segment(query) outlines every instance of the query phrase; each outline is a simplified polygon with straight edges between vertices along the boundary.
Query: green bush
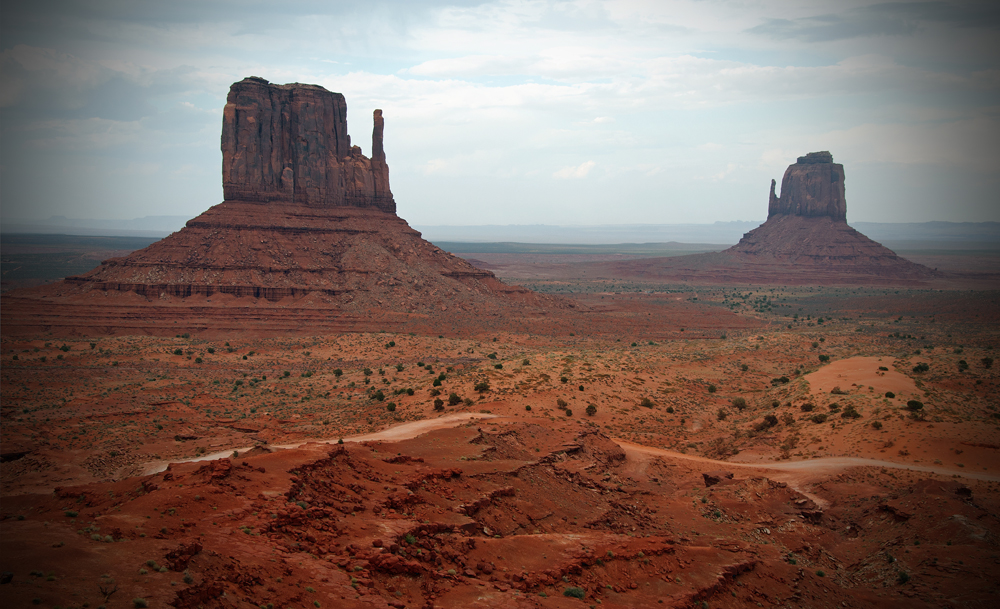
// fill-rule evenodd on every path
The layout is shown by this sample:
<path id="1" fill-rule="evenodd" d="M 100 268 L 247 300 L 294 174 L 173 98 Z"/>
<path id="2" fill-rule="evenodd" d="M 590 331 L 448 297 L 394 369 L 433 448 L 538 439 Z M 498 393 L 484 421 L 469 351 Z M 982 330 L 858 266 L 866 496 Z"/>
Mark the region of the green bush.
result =
<path id="1" fill-rule="evenodd" d="M 474 387 L 474 390 L 480 393 L 486 392 L 490 390 L 490 385 L 487 379 L 479 382 L 477 382 Z"/>
<path id="2" fill-rule="evenodd" d="M 148 607 L 148 602 L 143 598 L 134 598 L 132 602 L 134 607 L 137 609 L 143 609 Z"/>
<path id="3" fill-rule="evenodd" d="M 815 406 L 811 403 L 805 403 L 800 406 L 800 410 L 804 412 L 809 412 L 813 410 Z"/>
<path id="4" fill-rule="evenodd" d="M 582 588 L 578 587 L 569 587 L 564 590 L 563 595 L 569 597 L 581 599 L 585 598 L 585 592 Z"/>
<path id="5" fill-rule="evenodd" d="M 388 412 L 394 412 L 396 409 L 396 404 L 393 402 L 389 402 L 386 407 Z"/>
<path id="6" fill-rule="evenodd" d="M 906 405 L 906 409 L 912 412 L 915 412 L 923 409 L 923 403 L 917 400 L 909 400 Z"/>
<path id="7" fill-rule="evenodd" d="M 433 403 L 434 407 L 434 410 L 440 411 L 444 409 L 444 402 L 441 398 L 436 398 Z"/>
<path id="8" fill-rule="evenodd" d="M 723 421 L 727 418 L 728 414 L 728 412 L 723 408 L 719 408 L 718 412 L 717 413 L 717 418 L 719 421 Z"/>
<path id="9" fill-rule="evenodd" d="M 650 398 L 646 397 L 644 397 L 640 402 L 640 406 L 647 408 L 652 408 L 654 407 L 654 403 Z"/>
<path id="10" fill-rule="evenodd" d="M 736 397 L 731 400 L 732 406 L 741 411 L 747 407 L 747 403 L 744 397 Z"/>
<path id="11" fill-rule="evenodd" d="M 557 400 L 557 406 L 563 409 L 565 409 L 568 405 L 568 404 L 564 399 L 560 398 L 558 399 Z"/>
<path id="12" fill-rule="evenodd" d="M 183 355 L 183 350 L 179 348 L 177 349 L 175 349 L 173 353 L 175 355 Z"/>
<path id="13" fill-rule="evenodd" d="M 821 354 L 817 357 L 821 363 L 825 363 L 829 361 L 830 359 L 829 355 Z"/>
<path id="14" fill-rule="evenodd" d="M 826 421 L 827 419 L 827 415 L 823 413 L 819 413 L 812 416 L 811 419 L 814 423 L 822 423 Z"/>
<path id="15" fill-rule="evenodd" d="M 456 393 L 453 392 L 449 394 L 448 402 L 450 406 L 454 406 L 462 403 L 462 398 Z"/>
<path id="16" fill-rule="evenodd" d="M 593 416 L 596 414 L 597 410 L 596 406 L 593 404 L 588 404 L 588 405 L 586 409 L 586 414 L 589 416 Z"/>
<path id="17" fill-rule="evenodd" d="M 895 398 L 895 396 L 894 392 L 890 391 L 887 391 L 884 395 L 886 396 L 885 397 L 890 399 Z"/>
<path id="18" fill-rule="evenodd" d="M 929 364 L 921 362 L 912 368 L 913 372 L 918 373 L 925 372 L 929 370 Z"/>
<path id="19" fill-rule="evenodd" d="M 713 384 L 709 384 L 707 390 L 710 393 L 714 393 L 717 391 L 717 387 Z"/>
<path id="20" fill-rule="evenodd" d="M 879 421 L 875 421 L 871 423 L 872 428 L 878 430 L 882 428 L 883 424 Z"/>

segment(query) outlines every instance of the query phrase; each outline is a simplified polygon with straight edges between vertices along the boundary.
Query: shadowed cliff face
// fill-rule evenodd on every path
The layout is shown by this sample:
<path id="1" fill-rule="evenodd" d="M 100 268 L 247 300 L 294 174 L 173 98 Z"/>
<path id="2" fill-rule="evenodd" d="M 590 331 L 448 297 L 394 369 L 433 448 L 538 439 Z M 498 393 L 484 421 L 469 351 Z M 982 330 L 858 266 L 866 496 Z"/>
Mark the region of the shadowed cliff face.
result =
<path id="1" fill-rule="evenodd" d="M 371 160 L 363 155 L 360 148 L 352 145 L 347 130 L 347 108 L 344 96 L 314 85 L 292 84 L 276 86 L 261 78 L 250 77 L 232 85 L 224 111 L 221 145 L 223 156 L 223 183 L 225 200 L 263 203 L 288 202 L 311 206 L 372 208 L 395 213 L 395 204 L 389 186 L 389 175 L 382 144 L 383 121 L 380 110 L 375 111 Z"/>
<path id="2" fill-rule="evenodd" d="M 780 198 L 775 193 L 776 182 L 772 180 L 770 193 L 768 218 L 778 215 L 792 215 L 812 217 L 829 217 L 838 222 L 846 222 L 846 207 L 843 165 L 834 163 L 831 153 L 823 151 L 810 153 L 797 159 L 797 163 L 789 166 L 783 177 Z"/>

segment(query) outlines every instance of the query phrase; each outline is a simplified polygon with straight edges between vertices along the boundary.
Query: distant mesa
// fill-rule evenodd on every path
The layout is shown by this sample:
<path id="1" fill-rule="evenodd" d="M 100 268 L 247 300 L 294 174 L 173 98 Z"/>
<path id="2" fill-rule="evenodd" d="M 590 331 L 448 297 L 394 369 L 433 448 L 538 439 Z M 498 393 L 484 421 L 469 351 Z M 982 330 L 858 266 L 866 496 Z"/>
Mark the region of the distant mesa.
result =
<path id="1" fill-rule="evenodd" d="M 315 85 L 296 84 L 276 85 L 254 76 L 232 84 L 224 111 L 221 142 L 224 201 L 186 223 L 185 228 L 125 257 L 108 259 L 93 271 L 36 290 L 32 296 L 46 298 L 47 320 L 20 320 L 28 329 L 47 330 L 59 326 L 81 326 L 80 331 L 170 332 L 163 320 L 214 327 L 242 327 L 238 313 L 225 307 L 234 297 L 256 307 L 243 313 L 272 330 L 312 325 L 325 331 L 396 328 L 418 319 L 496 318 L 502 314 L 522 318 L 526 306 L 571 307 L 565 302 L 502 283 L 490 271 L 479 269 L 426 241 L 397 214 L 383 145 L 384 121 L 381 110 L 374 110 L 371 158 L 351 143 L 347 128 L 347 106 L 344 96 Z M 29 303 L 5 296 L 5 308 L 13 310 L 20 301 L 28 318 L 40 312 Z M 282 304 L 267 311 L 266 303 Z"/>
<path id="2" fill-rule="evenodd" d="M 668 258 L 627 261 L 604 265 L 607 277 L 640 277 L 650 280 L 727 284 L 759 283 L 801 285 L 923 285 L 942 276 L 933 270 L 900 257 L 891 250 L 865 236 L 848 225 L 846 219 L 845 174 L 843 165 L 834 162 L 830 151 L 808 153 L 788 167 L 782 179 L 780 196 L 775 192 L 776 182 L 772 179 L 768 207 L 768 218 L 765 223 L 744 235 L 737 244 L 721 252 Z"/>

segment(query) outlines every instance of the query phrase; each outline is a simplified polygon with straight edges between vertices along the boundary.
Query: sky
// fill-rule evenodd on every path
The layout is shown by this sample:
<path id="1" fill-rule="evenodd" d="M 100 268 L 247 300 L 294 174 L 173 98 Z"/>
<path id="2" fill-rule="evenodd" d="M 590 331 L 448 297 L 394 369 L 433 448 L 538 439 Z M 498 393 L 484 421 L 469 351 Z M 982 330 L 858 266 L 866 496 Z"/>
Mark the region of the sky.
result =
<path id="1" fill-rule="evenodd" d="M 58 217 L 123 219 L 169 215 L 193 216 L 222 201 L 220 135 L 223 107 L 230 84 L 253 74 L 277 83 L 316 83 L 346 96 L 351 139 L 369 154 L 372 109 L 384 110 L 386 154 L 399 215 L 415 225 L 564 225 L 705 223 L 765 219 L 770 182 L 806 152 L 828 150 L 845 168 L 849 222 L 1000 221 L 1000 3 L 992 1 L 616 0 L 394 1 L 122 0 L 92 1 L 10 0 L 0 8 L 0 223 Z"/>

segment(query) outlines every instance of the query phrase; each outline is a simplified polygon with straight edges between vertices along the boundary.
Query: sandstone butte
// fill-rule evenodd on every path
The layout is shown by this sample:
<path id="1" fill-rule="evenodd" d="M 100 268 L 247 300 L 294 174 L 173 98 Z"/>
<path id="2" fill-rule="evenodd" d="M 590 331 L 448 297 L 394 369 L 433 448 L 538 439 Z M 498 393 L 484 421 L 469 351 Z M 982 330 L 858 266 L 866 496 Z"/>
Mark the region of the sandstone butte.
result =
<path id="1" fill-rule="evenodd" d="M 822 151 L 801 156 L 783 174 L 780 197 L 775 194 L 776 183 L 772 179 L 766 223 L 743 235 L 739 243 L 721 252 L 667 258 L 636 260 L 595 265 L 589 276 L 624 277 L 641 277 L 648 280 L 731 284 L 763 283 L 791 285 L 897 285 L 924 286 L 942 277 L 940 273 L 900 257 L 888 248 L 870 239 L 848 225 L 846 219 L 845 175 L 843 165 L 834 162 L 830 152 Z"/>
<path id="2" fill-rule="evenodd" d="M 5 327 L 20 333 L 47 331 L 78 333 L 172 333 L 178 328 L 230 330 L 261 324 L 273 330 L 337 331 L 375 329 L 416 329 L 422 320 L 445 316 L 454 323 L 487 327 L 490 319 L 529 319 L 528 310 L 540 315 L 574 305 L 500 282 L 491 271 L 482 270 L 424 240 L 396 212 L 383 145 L 384 121 L 381 110 L 375 110 L 371 158 L 353 145 L 347 131 L 347 108 L 344 96 L 314 85 L 294 84 L 276 85 L 255 76 L 232 84 L 224 111 L 221 142 L 224 201 L 187 222 L 184 229 L 124 257 L 108 259 L 94 270 L 53 285 L 5 296 Z"/>

